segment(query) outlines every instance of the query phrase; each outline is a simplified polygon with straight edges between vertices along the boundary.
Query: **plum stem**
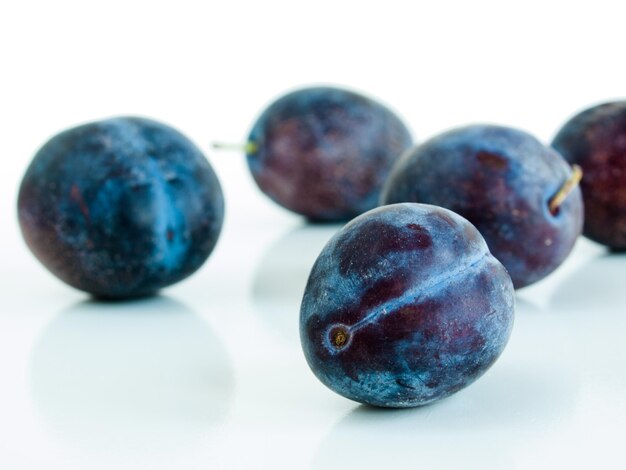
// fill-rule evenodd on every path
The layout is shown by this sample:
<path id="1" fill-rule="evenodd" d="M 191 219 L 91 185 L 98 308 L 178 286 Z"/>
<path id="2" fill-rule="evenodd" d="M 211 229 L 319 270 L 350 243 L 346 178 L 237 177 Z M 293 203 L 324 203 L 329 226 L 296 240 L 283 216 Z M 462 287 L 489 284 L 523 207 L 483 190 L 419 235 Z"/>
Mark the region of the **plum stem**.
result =
<path id="1" fill-rule="evenodd" d="M 350 338 L 349 328 L 344 325 L 333 325 L 330 330 L 328 338 L 330 342 L 331 347 L 336 351 L 343 349 L 347 344 Z"/>
<path id="2" fill-rule="evenodd" d="M 572 171 L 571 175 L 565 182 L 557 192 L 550 200 L 549 205 L 550 212 L 554 215 L 557 213 L 560 207 L 572 190 L 578 185 L 581 180 L 583 173 L 581 167 L 575 164 L 572 167 Z"/>
<path id="3" fill-rule="evenodd" d="M 242 151 L 248 154 L 252 154 L 256 153 L 258 149 L 258 145 L 254 142 L 249 141 L 245 143 L 236 143 L 212 142 L 212 148 L 218 150 Z"/>
<path id="4" fill-rule="evenodd" d="M 345 332 L 341 330 L 337 331 L 334 337 L 334 343 L 337 348 L 339 348 L 343 347 L 346 342 L 347 338 L 346 332 Z"/>

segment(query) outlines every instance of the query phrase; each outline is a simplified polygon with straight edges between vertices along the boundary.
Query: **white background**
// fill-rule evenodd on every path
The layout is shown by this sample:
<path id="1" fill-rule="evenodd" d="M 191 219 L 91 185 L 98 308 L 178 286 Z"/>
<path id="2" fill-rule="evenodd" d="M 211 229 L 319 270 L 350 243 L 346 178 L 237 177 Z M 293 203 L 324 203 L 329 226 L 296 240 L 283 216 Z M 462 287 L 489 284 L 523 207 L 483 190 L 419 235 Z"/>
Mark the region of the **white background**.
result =
<path id="1" fill-rule="evenodd" d="M 494 122 L 521 127 L 547 141 L 570 114 L 598 101 L 624 96 L 626 83 L 624 12 L 619 2 L 391 1 L 204 1 L 0 1 L 0 229 L 0 469 L 236 469 L 327 468 L 624 468 L 623 437 L 626 430 L 626 260 L 582 239 L 563 267 L 546 280 L 519 293 L 516 323 L 511 341 L 500 361 L 476 384 L 441 403 L 415 410 L 381 411 L 359 406 L 328 391 L 309 371 L 300 350 L 297 327 L 300 298 L 312 261 L 336 227 L 306 227 L 301 219 L 273 205 L 256 189 L 241 154 L 211 152 L 211 140 L 242 141 L 260 109 L 289 88 L 316 83 L 336 83 L 369 93 L 394 107 L 422 140 L 449 127 L 472 122 Z M 19 181 L 37 147 L 59 130 L 83 122 L 119 114 L 138 114 L 162 120 L 182 130 L 204 149 L 223 183 L 227 204 L 226 225 L 214 254 L 199 272 L 152 301 L 112 305 L 97 304 L 53 278 L 33 258 L 23 244 L 16 224 L 15 203 Z"/>

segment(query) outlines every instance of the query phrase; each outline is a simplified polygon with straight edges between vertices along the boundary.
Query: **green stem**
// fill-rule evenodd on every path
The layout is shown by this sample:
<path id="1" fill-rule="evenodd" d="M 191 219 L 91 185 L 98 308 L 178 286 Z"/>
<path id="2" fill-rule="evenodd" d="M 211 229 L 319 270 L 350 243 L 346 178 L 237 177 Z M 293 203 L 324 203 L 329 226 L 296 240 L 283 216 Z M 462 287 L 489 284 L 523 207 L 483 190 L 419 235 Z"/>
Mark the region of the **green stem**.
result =
<path id="1" fill-rule="evenodd" d="M 556 214 L 558 210 L 567 197 L 570 193 L 579 183 L 582 177 L 582 170 L 580 166 L 574 164 L 572 167 L 572 173 L 570 177 L 563 185 L 559 190 L 551 199 L 549 202 L 549 208 L 552 214 Z"/>
<path id="2" fill-rule="evenodd" d="M 245 143 L 235 143 L 213 142 L 212 147 L 217 150 L 243 151 L 247 154 L 253 154 L 257 152 L 258 148 L 257 143 L 249 141 Z"/>

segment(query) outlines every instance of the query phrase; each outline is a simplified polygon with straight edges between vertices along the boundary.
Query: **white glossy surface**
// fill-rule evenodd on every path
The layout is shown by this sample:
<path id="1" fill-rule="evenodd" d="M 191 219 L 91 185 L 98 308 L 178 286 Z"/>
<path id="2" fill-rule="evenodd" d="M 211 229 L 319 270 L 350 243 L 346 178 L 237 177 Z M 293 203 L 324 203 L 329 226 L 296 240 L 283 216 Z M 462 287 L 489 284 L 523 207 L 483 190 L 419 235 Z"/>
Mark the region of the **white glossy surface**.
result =
<path id="1" fill-rule="evenodd" d="M 209 149 L 211 139 L 239 141 L 262 106 L 287 88 L 316 81 L 344 83 L 369 92 L 394 105 L 423 139 L 448 127 L 474 121 L 494 121 L 526 128 L 547 140 L 566 117 L 580 107 L 624 93 L 622 14 L 599 1 L 585 7 L 525 3 L 523 12 L 500 2 L 430 2 L 426 8 L 404 2 L 357 2 L 316 2 L 301 20 L 304 5 L 291 2 L 110 2 L 101 11 L 86 2 L 7 2 L 0 5 L 0 46 L 4 63 L 0 91 L 0 148 L 4 165 L 0 177 L 0 213 L 3 232 L 0 251 L 0 469 L 238 469 L 325 468 L 478 468 L 485 469 L 624 468 L 623 437 L 626 432 L 626 256 L 614 256 L 582 239 L 570 259 L 550 278 L 520 292 L 514 334 L 501 360 L 475 385 L 437 404 L 416 410 L 382 411 L 359 406 L 328 391 L 309 371 L 299 347 L 297 310 L 311 263 L 336 226 L 305 227 L 300 219 L 272 205 L 255 188 L 242 158 L 235 153 L 216 154 Z M 55 280 L 34 260 L 21 241 L 15 220 L 15 198 L 19 181 L 32 154 L 45 139 L 62 128 L 91 119 L 126 113 L 146 115 L 175 124 L 205 148 L 223 183 L 228 205 L 225 229 L 213 257 L 196 275 L 149 301 L 100 305 Z"/>

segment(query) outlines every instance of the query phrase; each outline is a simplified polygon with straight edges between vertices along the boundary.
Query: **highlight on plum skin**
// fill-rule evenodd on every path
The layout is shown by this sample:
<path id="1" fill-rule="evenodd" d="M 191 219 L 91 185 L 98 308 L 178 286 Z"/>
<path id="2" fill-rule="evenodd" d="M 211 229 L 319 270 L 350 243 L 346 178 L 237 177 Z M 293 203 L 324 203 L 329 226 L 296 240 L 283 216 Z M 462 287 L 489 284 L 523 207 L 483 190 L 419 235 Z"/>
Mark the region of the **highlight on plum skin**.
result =
<path id="1" fill-rule="evenodd" d="M 383 184 L 393 165 L 403 152 L 412 145 L 412 138 L 407 128 L 391 110 L 372 99 L 350 91 L 331 87 L 312 87 L 294 91 L 273 102 L 259 117 L 251 130 L 247 146 L 247 160 L 252 174 L 259 188 L 276 203 L 313 221 L 329 222 L 347 220 L 377 206 Z"/>
<path id="2" fill-rule="evenodd" d="M 355 401 L 382 407 L 413 407 L 433 402 L 459 391 L 479 378 L 500 356 L 509 338 L 514 318 L 514 289 L 510 278 L 503 266 L 492 256 L 479 232 L 466 220 L 449 210 L 424 204 L 405 203 L 385 206 L 369 211 L 350 222 L 331 239 L 319 256 L 311 272 L 302 301 L 300 319 L 301 342 L 306 359 L 314 374 L 328 387 L 339 394 Z"/>
<path id="3" fill-rule="evenodd" d="M 582 111 L 566 122 L 554 138 L 552 145 L 570 163 L 580 165 L 584 174 L 581 185 L 585 209 L 585 217 L 583 235 L 616 251 L 626 251 L 626 101 L 615 101 L 601 104 Z"/>
<path id="4" fill-rule="evenodd" d="M 525 132 L 513 128 L 491 125 L 472 125 L 452 130 L 435 137 L 407 152 L 394 168 L 383 192 L 382 203 L 419 202 L 445 207 L 463 216 L 479 229 L 492 253 L 507 269 L 517 289 L 540 281 L 560 266 L 570 253 L 582 230 L 583 218 L 583 202 L 578 182 L 581 175 L 580 169 L 571 166 L 555 151 Z"/>
<path id="5" fill-rule="evenodd" d="M 68 129 L 49 140 L 35 155 L 22 181 L 18 198 L 18 216 L 23 236 L 31 251 L 52 273 L 71 286 L 90 293 L 99 298 L 118 299 L 147 296 L 190 275 L 202 265 L 214 248 L 221 230 L 224 210 L 222 191 L 213 169 L 198 148 L 187 138 L 171 127 L 145 118 L 121 117 L 91 123 Z"/>

